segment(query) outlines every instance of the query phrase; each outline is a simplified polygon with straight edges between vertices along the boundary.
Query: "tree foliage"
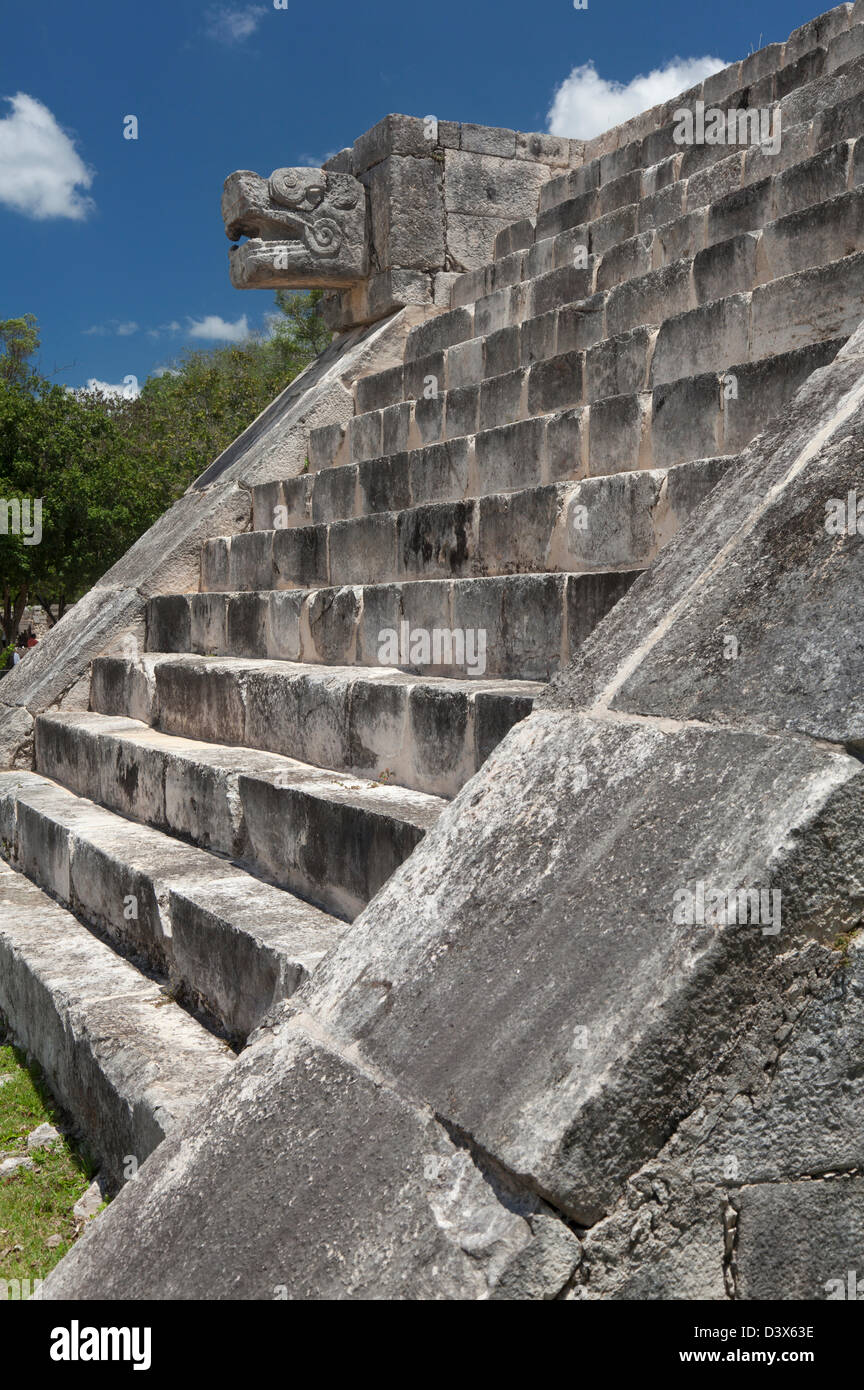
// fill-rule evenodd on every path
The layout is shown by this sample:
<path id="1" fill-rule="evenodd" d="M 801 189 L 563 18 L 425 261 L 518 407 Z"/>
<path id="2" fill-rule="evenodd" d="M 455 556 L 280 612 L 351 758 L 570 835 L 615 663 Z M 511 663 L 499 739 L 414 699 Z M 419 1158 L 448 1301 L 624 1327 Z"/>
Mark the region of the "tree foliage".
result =
<path id="1" fill-rule="evenodd" d="M 98 393 L 73 392 L 40 376 L 29 361 L 38 346 L 38 328 L 33 315 L 0 322 L 0 621 L 4 640 L 12 640 L 25 605 L 40 602 L 53 622 L 52 608 L 62 610 L 86 591 L 295 376 L 319 354 L 330 339 L 319 310 L 320 290 L 305 294 L 279 294 L 269 336 L 208 351 L 187 351 L 160 375 L 148 377 L 137 400 L 118 399 Z M 30 545 L 26 534 L 14 534 L 12 508 L 26 503 L 35 521 L 35 499 L 41 499 L 41 541 Z"/>

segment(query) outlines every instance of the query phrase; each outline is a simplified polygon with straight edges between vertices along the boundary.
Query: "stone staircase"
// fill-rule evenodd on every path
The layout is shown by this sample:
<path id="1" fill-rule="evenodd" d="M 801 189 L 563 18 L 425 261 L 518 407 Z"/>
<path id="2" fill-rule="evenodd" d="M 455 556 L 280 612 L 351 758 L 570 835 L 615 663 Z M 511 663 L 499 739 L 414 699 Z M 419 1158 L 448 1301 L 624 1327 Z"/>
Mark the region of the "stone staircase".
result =
<path id="1" fill-rule="evenodd" d="M 161 594 L 148 600 L 145 651 L 110 651 L 93 662 L 88 710 L 50 710 L 36 719 L 35 770 L 0 773 L 3 917 L 0 929 L 0 1006 L 118 1182 L 131 1155 L 139 1164 L 231 1061 L 274 1004 L 296 990 L 435 822 L 441 812 L 727 470 L 814 371 L 830 362 L 864 316 L 864 26 L 813 29 L 811 47 L 773 45 L 703 84 L 706 104 L 742 108 L 780 104 L 782 149 L 676 146 L 670 120 L 542 186 L 537 217 L 502 229 L 492 263 L 453 277 L 449 305 L 409 331 L 402 364 L 356 379 L 352 419 L 310 429 L 306 472 L 251 485 L 251 529 L 203 544 L 199 592 Z"/>

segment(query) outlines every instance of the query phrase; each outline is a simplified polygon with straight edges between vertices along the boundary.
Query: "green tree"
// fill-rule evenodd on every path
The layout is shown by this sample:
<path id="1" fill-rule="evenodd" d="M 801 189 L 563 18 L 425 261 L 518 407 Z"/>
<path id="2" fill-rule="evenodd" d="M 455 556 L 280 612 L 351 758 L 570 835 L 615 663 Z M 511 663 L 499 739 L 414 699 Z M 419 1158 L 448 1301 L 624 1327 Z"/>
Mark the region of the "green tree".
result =
<path id="1" fill-rule="evenodd" d="M 33 315 L 0 323 L 0 616 L 5 641 L 13 640 L 26 604 L 40 602 L 51 622 L 82 594 L 146 531 L 204 469 L 331 340 L 320 314 L 321 290 L 305 294 L 279 294 L 268 335 L 208 351 L 188 350 L 161 374 L 147 379 L 137 400 L 117 399 L 97 393 L 72 392 L 43 378 L 28 361 L 38 346 L 38 328 Z M 10 525 L 16 505 L 21 516 L 28 506 L 32 522 L 37 499 L 41 504 L 41 539 L 38 545 Z"/>
<path id="2" fill-rule="evenodd" d="M 39 342 L 36 317 L 30 313 L 20 318 L 0 321 L 0 378 L 8 382 L 26 380 L 31 370 L 28 360 L 39 346 Z"/>

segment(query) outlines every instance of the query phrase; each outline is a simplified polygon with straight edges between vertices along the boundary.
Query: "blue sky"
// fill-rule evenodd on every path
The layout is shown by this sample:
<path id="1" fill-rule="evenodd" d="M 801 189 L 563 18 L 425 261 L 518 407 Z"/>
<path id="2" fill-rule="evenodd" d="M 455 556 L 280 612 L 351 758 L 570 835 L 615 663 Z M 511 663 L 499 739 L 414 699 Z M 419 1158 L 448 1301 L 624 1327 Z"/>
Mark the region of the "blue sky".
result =
<path id="1" fill-rule="evenodd" d="M 606 86 L 666 68 L 673 59 L 736 59 L 762 44 L 778 40 L 818 12 L 805 0 L 723 0 L 722 4 L 588 0 L 588 9 L 576 11 L 571 0 L 482 0 L 349 3 L 345 0 L 207 4 L 181 0 L 43 0 L 7 7 L 0 21 L 0 239 L 4 253 L 0 318 L 35 312 L 41 327 L 40 369 L 60 382 L 79 387 L 92 378 L 115 385 L 131 374 L 140 381 L 191 345 L 209 346 L 245 330 L 262 328 L 273 301 L 270 293 L 232 290 L 219 207 L 222 181 L 235 168 L 250 168 L 267 175 L 274 167 L 315 163 L 350 142 L 390 111 L 530 130 L 547 130 L 554 95 L 574 69 L 593 62 L 596 78 L 583 72 L 558 100 L 559 119 L 581 121 L 615 95 Z M 138 140 L 123 139 L 123 120 L 138 117 Z"/>

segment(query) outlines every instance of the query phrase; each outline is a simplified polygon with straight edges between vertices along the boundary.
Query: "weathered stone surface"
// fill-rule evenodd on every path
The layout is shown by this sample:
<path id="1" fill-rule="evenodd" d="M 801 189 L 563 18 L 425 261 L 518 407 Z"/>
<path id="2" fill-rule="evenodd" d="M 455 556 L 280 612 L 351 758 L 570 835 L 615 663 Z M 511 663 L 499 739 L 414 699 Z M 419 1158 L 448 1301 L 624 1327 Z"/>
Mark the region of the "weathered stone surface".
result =
<path id="1" fill-rule="evenodd" d="M 487 1176 L 426 1109 L 410 1102 L 334 1050 L 314 1023 L 286 1018 L 260 1036 L 237 1065 L 237 1086 L 222 1090 L 198 1115 L 198 1135 L 192 1144 L 165 1145 L 135 1185 L 135 1202 L 122 1193 L 42 1288 L 42 1298 L 86 1297 L 99 1285 L 101 1299 L 147 1298 L 158 1288 L 163 1297 L 205 1285 L 215 1299 L 445 1299 L 531 1296 L 553 1298 L 564 1288 L 579 1258 L 579 1242 L 539 1201 Z M 242 1093 L 250 1110 L 242 1132 L 226 1144 L 226 1130 Z M 104 1253 L 118 1238 L 128 1247 L 129 1258 L 103 1271 Z M 249 1222 L 240 1216 L 251 1206 L 268 1212 L 268 1221 Z M 328 1157 L 334 1141 L 342 1146 L 343 1162 L 333 1168 Z M 177 1241 L 189 1247 L 181 1268 L 173 1252 Z M 329 1198 L 322 1200 L 321 1181 L 329 1185 Z M 261 1163 L 262 1145 L 270 1158 Z"/>
<path id="2" fill-rule="evenodd" d="M 0 861 L 0 897 L 4 906 L 0 926 L 0 1007 L 7 1018 L 14 1019 L 16 1040 L 39 1059 L 48 1084 L 80 1125 L 114 1182 L 129 1175 L 129 1158 L 142 1162 L 208 1089 L 228 1074 L 232 1061 L 222 1045 L 164 995 L 157 986 L 101 942 L 64 910 L 22 876 Z"/>
<path id="3" fill-rule="evenodd" d="M 813 1191 L 825 1260 L 844 1264 L 858 1227 L 857 940 L 863 882 L 858 689 L 854 525 L 818 529 L 819 507 L 849 506 L 860 454 L 860 341 L 831 362 L 859 319 L 861 67 L 846 8 L 590 143 L 532 144 L 512 132 L 393 116 L 300 185 L 361 177 L 369 210 L 370 273 L 327 299 L 328 321 L 343 329 L 417 302 L 406 362 L 404 329 L 330 351 L 289 401 L 275 404 L 203 479 L 253 483 L 251 535 L 232 521 L 203 547 L 200 595 L 183 583 L 149 605 L 148 634 L 167 654 L 111 648 L 94 666 L 91 713 L 38 719 L 37 756 L 56 777 L 162 829 L 161 839 L 67 793 L 0 803 L 3 834 L 27 869 L 104 930 L 130 871 L 144 904 L 140 930 L 189 1000 L 243 1034 L 281 994 L 302 986 L 235 1093 L 217 1143 L 202 1150 L 191 1128 L 146 1211 L 141 1259 L 161 1273 L 168 1223 L 155 1216 L 185 1181 L 178 1229 L 191 1228 L 202 1193 L 244 1167 L 246 1135 L 264 1127 L 289 1198 L 275 1198 L 292 1270 L 280 1294 L 364 1296 L 376 1262 L 378 1286 L 431 1297 L 417 1249 L 440 1258 L 425 1191 L 408 1180 L 422 1126 L 459 1148 L 462 1186 L 449 1200 L 446 1297 L 725 1298 L 813 1293 L 807 1242 L 781 1266 L 773 1236 L 787 1192 L 797 1213 Z M 202 887 L 191 839 L 358 923 L 311 978 L 312 961 L 268 934 L 284 925 L 277 887 L 272 921 L 235 864 Z M 782 151 L 674 144 L 674 108 L 701 100 L 746 110 L 781 100 Z M 489 678 L 461 679 L 454 654 L 402 674 L 383 664 L 381 631 L 403 628 L 483 630 Z M 495 1241 L 476 1246 L 466 1283 L 460 1222 L 475 1223 L 475 1179 L 493 1185 Z M 707 886 L 749 916 L 687 923 L 678 900 Z M 228 1231 L 244 1231 L 247 1268 L 271 1270 L 274 1247 L 229 1201 Z M 512 676 L 548 677 L 576 655 L 542 710 Z M 370 1120 L 386 1149 L 353 1153 L 347 1137 Z M 192 1274 L 227 1289 L 226 1267 L 203 1256 Z M 844 1192 L 841 1218 L 828 1214 L 826 1163 Z M 84 673 L 63 690 L 65 704 L 84 707 Z M 595 1224 L 579 1247 L 561 1216 Z M 244 1178 L 239 1203 L 271 1193 Z M 629 591 L 598 636 L 598 618 Z M 273 467 L 287 437 L 291 467 Z"/>
<path id="4" fill-rule="evenodd" d="M 444 803 L 438 798 L 398 786 L 360 781 L 353 776 L 262 751 L 193 741 L 155 731 L 134 720 L 86 713 L 41 716 L 38 727 L 38 768 L 76 793 L 187 842 L 241 862 L 259 875 L 334 914 L 349 919 L 356 915 L 434 823 Z"/>
<path id="5" fill-rule="evenodd" d="M 430 657 L 436 642 L 445 666 L 458 678 L 444 685 L 433 676 L 423 679 L 397 674 L 382 661 L 380 674 L 342 666 L 314 666 L 255 660 L 202 659 L 192 656 L 149 658 L 153 675 L 149 704 L 134 715 L 170 734 L 221 744 L 232 744 L 291 756 L 320 767 L 344 770 L 375 779 L 386 764 L 391 781 L 444 797 L 455 793 L 479 766 L 474 738 L 476 697 L 482 690 L 486 702 L 500 706 L 502 734 L 524 711 L 524 700 L 538 693 L 538 688 L 519 682 L 497 685 L 482 679 L 486 669 L 486 637 L 479 647 L 476 633 L 458 638 L 435 622 L 426 632 Z M 99 662 L 100 679 L 94 686 L 93 709 L 106 714 L 123 714 L 127 667 L 120 661 Z M 447 719 L 438 721 L 429 713 L 446 693 L 464 703 L 467 718 L 447 732 Z M 450 751 L 440 767 L 430 767 L 431 746 L 446 735 Z M 400 641 L 399 627 L 383 634 L 390 644 Z M 459 680 L 471 667 L 471 680 Z M 410 626 L 401 641 L 410 643 Z"/>
<path id="6" fill-rule="evenodd" d="M 33 774 L 0 777 L 5 817 L 15 816 L 7 853 L 39 884 L 110 939 L 167 976 L 175 990 L 236 1037 L 245 1038 L 275 1003 L 297 990 L 341 933 L 343 925 L 300 900 L 255 879 L 230 865 L 146 826 L 136 825 Z"/>
<path id="7" fill-rule="evenodd" d="M 289 286 L 346 287 L 360 282 L 367 274 L 369 258 L 364 187 L 350 175 L 306 168 L 279 168 L 266 180 L 248 170 L 230 174 L 224 183 L 222 213 L 228 238 L 235 243 L 245 236 L 245 243 L 231 247 L 231 283 L 238 289 Z"/>
<path id="8" fill-rule="evenodd" d="M 705 535 L 733 546 L 737 563 L 698 578 L 699 539 L 694 534 L 686 554 L 675 561 L 664 556 L 653 582 L 663 588 L 667 577 L 680 576 L 660 601 L 671 618 L 661 623 L 644 656 L 615 699 L 616 708 L 714 722 L 746 722 L 750 728 L 792 729 L 840 744 L 864 744 L 864 726 L 857 674 L 864 649 L 864 637 L 857 627 L 857 561 L 862 540 L 853 517 L 852 533 L 826 530 L 826 519 L 856 490 L 864 444 L 861 420 L 863 358 L 841 355 L 834 366 L 814 375 L 798 396 L 792 421 L 781 448 L 757 441 L 729 486 L 701 515 Z M 726 529 L 730 507 L 741 519 L 751 511 L 752 521 L 738 533 Z M 726 636 L 736 639 L 734 660 L 727 655 Z M 772 613 L 771 625 L 763 623 L 766 610 Z M 812 436 L 821 446 L 813 453 Z"/>
<path id="9" fill-rule="evenodd" d="M 443 267 L 445 260 L 445 223 L 443 207 L 443 179 L 440 166 L 435 160 L 393 155 L 377 164 L 369 177 L 372 209 L 372 244 L 378 265 L 429 270 Z"/>
<path id="10" fill-rule="evenodd" d="M 516 1173 L 528 1172 L 553 1201 L 584 1222 L 595 1220 L 612 1198 L 622 1177 L 659 1146 L 699 1090 L 699 1072 L 720 1054 L 734 1056 L 736 1033 L 772 978 L 774 956 L 810 935 L 833 940 L 839 920 L 850 918 L 844 891 L 857 873 L 860 765 L 850 758 L 798 744 L 694 729 L 665 734 L 657 726 L 535 714 L 516 728 L 380 897 L 318 974 L 306 1004 L 338 1031 L 359 1039 L 364 1057 L 403 1080 Z M 746 885 L 784 889 L 784 928 L 777 938 L 747 926 L 676 928 L 672 922 L 674 894 L 705 875 L 729 892 Z M 387 983 L 386 1006 L 357 987 L 357 959 Z M 512 868 L 494 882 L 477 871 L 489 854 Z M 431 962 L 430 947 L 443 934 L 460 947 Z M 518 973 L 500 969 L 505 940 L 520 963 Z M 422 878 L 423 916 L 404 911 Z M 631 835 L 624 806 L 641 807 L 639 835 Z M 617 842 L 630 867 L 609 880 Z M 836 837 L 827 851 L 821 827 L 834 824 Z M 542 828 L 550 814 L 559 828 L 553 839 Z M 461 835 L 461 813 L 470 816 L 472 836 Z M 423 997 L 422 1024 L 409 1001 Z M 585 846 L 603 844 L 603 855 L 586 856 Z M 518 870 L 507 849 L 519 842 Z M 535 831 L 528 852 L 523 824 Z"/>

